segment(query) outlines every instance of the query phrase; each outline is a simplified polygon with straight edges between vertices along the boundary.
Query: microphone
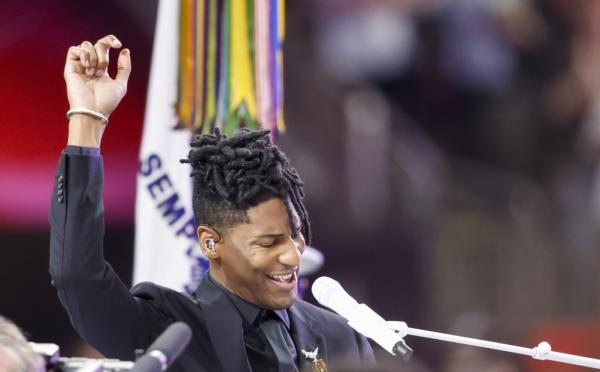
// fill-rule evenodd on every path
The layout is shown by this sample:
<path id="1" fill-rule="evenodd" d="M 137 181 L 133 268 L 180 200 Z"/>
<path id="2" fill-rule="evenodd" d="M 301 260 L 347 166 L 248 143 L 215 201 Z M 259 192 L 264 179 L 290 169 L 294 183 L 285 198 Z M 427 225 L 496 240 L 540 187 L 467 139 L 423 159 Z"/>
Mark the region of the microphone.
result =
<path id="1" fill-rule="evenodd" d="M 168 327 L 150 346 L 145 354 L 138 359 L 131 370 L 133 372 L 155 372 L 164 371 L 174 362 L 187 346 L 192 336 L 192 332 L 189 326 L 182 322 L 175 322 Z"/>
<path id="2" fill-rule="evenodd" d="M 348 320 L 348 324 L 359 333 L 371 339 L 393 355 L 400 355 L 405 361 L 409 360 L 414 351 L 407 346 L 402 337 L 388 326 L 385 320 L 365 304 L 360 304 L 343 289 L 339 282 L 329 277 L 320 277 L 312 284 L 312 294 L 319 303 L 333 310 L 340 315 Z"/>

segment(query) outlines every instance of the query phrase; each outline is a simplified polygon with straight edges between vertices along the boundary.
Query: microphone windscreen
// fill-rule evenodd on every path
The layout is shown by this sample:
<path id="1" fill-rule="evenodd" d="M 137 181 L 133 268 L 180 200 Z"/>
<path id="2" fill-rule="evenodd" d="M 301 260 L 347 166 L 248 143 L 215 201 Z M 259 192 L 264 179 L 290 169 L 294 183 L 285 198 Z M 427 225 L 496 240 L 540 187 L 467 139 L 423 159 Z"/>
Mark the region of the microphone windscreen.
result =
<path id="1" fill-rule="evenodd" d="M 351 297 L 342 287 L 338 281 L 328 277 L 320 277 L 312 284 L 312 293 L 316 300 L 322 305 L 331 309 L 349 321 L 352 319 L 359 319 L 360 315 L 360 310 L 359 305 L 356 300 Z"/>
<path id="2" fill-rule="evenodd" d="M 182 322 L 175 322 L 168 327 L 155 341 L 148 349 L 147 352 L 154 350 L 159 350 L 166 355 L 169 364 L 177 358 L 187 346 L 192 336 L 192 332 L 189 326 Z"/>
<path id="3" fill-rule="evenodd" d="M 333 295 L 337 292 L 344 291 L 339 282 L 329 277 L 323 276 L 315 280 L 311 288 L 313 296 L 319 303 L 323 305 L 331 308 L 331 300 Z"/>
<path id="4" fill-rule="evenodd" d="M 159 360 L 149 355 L 144 355 L 138 359 L 133 367 L 129 372 L 162 372 L 162 366 Z"/>

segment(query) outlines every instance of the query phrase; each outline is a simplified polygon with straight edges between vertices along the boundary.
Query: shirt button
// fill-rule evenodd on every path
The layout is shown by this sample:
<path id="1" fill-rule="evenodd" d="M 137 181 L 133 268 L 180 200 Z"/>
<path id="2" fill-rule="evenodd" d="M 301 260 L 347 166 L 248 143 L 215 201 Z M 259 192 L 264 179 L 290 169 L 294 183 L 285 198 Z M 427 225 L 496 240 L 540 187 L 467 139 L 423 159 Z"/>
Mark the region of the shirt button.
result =
<path id="1" fill-rule="evenodd" d="M 58 182 L 61 183 L 62 183 L 64 179 L 62 175 L 60 177 L 59 175 Z"/>
<path id="2" fill-rule="evenodd" d="M 59 203 L 63 203 L 64 198 L 63 195 L 58 195 L 57 200 Z"/>

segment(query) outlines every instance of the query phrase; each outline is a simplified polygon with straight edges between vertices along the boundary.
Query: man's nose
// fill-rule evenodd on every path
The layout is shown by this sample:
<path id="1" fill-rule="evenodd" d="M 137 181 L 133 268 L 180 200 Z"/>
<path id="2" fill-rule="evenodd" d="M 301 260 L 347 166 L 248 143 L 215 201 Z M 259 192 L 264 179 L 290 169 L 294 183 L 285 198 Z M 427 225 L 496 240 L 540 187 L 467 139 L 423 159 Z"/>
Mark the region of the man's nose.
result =
<path id="1" fill-rule="evenodd" d="M 279 257 L 279 262 L 287 266 L 293 267 L 297 267 L 300 262 L 300 257 L 304 249 L 302 243 L 290 238 L 288 242 L 285 246 L 284 250 Z"/>

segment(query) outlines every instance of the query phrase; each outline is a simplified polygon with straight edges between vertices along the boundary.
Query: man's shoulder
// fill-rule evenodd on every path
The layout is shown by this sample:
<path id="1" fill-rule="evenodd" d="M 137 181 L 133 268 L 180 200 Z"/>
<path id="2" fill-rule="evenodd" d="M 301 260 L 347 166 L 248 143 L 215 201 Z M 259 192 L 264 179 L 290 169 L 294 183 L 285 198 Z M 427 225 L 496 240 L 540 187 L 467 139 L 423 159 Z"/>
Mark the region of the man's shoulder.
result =
<path id="1" fill-rule="evenodd" d="M 140 282 L 132 287 L 130 291 L 133 296 L 144 299 L 151 300 L 158 302 L 179 302 L 179 301 L 197 304 L 196 299 L 192 296 L 184 292 L 180 292 L 173 289 L 150 282 Z"/>
<path id="2" fill-rule="evenodd" d="M 357 363 L 363 363 L 370 364 L 373 359 L 372 351 L 365 337 L 356 332 L 349 325 L 346 319 L 335 313 L 325 308 L 319 307 L 299 299 L 294 306 L 297 313 L 304 314 L 305 318 L 309 318 L 311 320 L 305 324 L 318 330 L 319 333 L 325 337 L 330 354 L 345 355 L 345 357 L 352 359 L 358 357 Z"/>
<path id="3" fill-rule="evenodd" d="M 313 319 L 319 323 L 325 323 L 331 326 L 339 326 L 350 329 L 347 322 L 344 318 L 337 314 L 327 309 L 314 305 L 303 300 L 297 300 L 294 306 L 298 307 L 298 310 L 307 314 Z"/>

